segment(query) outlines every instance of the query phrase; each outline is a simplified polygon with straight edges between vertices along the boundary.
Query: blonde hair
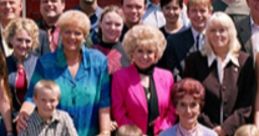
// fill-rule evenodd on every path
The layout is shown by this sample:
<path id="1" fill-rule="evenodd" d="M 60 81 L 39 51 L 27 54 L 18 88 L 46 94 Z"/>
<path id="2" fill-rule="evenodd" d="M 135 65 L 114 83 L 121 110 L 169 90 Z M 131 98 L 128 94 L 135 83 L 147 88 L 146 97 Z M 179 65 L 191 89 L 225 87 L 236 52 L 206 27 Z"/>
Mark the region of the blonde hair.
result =
<path id="1" fill-rule="evenodd" d="M 11 40 L 16 34 L 19 31 L 25 30 L 31 38 L 32 42 L 32 45 L 31 50 L 34 51 L 38 48 L 39 44 L 39 29 L 35 22 L 31 19 L 27 18 L 17 18 L 13 20 L 7 25 L 6 31 L 5 29 L 5 34 L 6 42 L 7 42 L 9 47 L 12 48 L 13 48 L 10 42 Z"/>
<path id="2" fill-rule="evenodd" d="M 89 33 L 91 26 L 90 21 L 87 15 L 84 13 L 80 11 L 76 10 L 69 10 L 65 12 L 59 17 L 59 18 L 57 22 L 57 27 L 60 27 L 62 31 L 63 30 L 68 26 L 74 26 L 79 27 L 82 32 L 83 32 L 85 38 L 86 37 L 87 37 Z"/>
<path id="3" fill-rule="evenodd" d="M 37 82 L 34 88 L 34 97 L 37 97 L 38 92 L 42 91 L 46 89 L 50 90 L 58 95 L 58 100 L 60 97 L 60 92 L 61 94 L 60 89 L 60 88 L 54 81 L 50 80 L 41 80 Z"/>
<path id="4" fill-rule="evenodd" d="M 127 53 L 128 57 L 132 60 L 132 56 L 135 49 L 140 48 L 151 48 L 155 49 L 156 62 L 161 58 L 165 49 L 167 42 L 164 36 L 160 30 L 154 27 L 147 25 L 139 24 L 141 25 L 137 25 L 132 28 L 125 34 L 124 38 L 123 43 L 122 43 L 126 53 Z"/>
<path id="5" fill-rule="evenodd" d="M 238 128 L 235 133 L 234 136 L 259 136 L 259 131 L 256 126 L 252 124 L 247 124 L 249 125 L 244 125 Z"/>
<path id="6" fill-rule="evenodd" d="M 222 12 L 215 12 L 209 19 L 207 23 L 205 34 L 205 43 L 204 47 L 202 51 L 203 55 L 207 55 L 212 53 L 213 52 L 215 53 L 215 51 L 213 51 L 212 47 L 211 43 L 208 38 L 208 33 L 210 33 L 210 29 L 214 27 L 215 23 L 218 23 L 226 29 L 228 34 L 229 40 L 228 47 L 229 45 L 229 53 L 233 54 L 234 55 L 238 55 L 241 48 L 241 46 L 237 38 L 237 32 L 234 24 L 232 20 L 226 13 Z"/>
<path id="7" fill-rule="evenodd" d="M 143 135 L 141 129 L 139 128 L 135 125 L 124 125 L 120 127 L 119 127 L 116 133 L 116 136 L 141 136 Z"/>

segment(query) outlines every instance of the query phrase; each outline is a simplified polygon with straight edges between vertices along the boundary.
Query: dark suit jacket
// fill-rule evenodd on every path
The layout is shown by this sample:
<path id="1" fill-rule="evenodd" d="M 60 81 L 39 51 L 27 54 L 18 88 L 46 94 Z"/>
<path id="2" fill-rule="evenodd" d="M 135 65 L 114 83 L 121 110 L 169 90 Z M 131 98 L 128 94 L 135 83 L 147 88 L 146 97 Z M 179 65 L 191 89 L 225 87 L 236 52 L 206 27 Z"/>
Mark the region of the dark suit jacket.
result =
<path id="1" fill-rule="evenodd" d="M 8 71 L 8 83 L 11 90 L 13 103 L 13 107 L 15 111 L 19 111 L 20 105 L 21 107 L 21 103 L 17 98 L 16 93 L 15 86 L 17 71 L 17 63 L 15 58 L 14 55 L 12 55 L 8 57 L 7 56 L 6 60 Z M 25 70 L 27 82 L 28 83 L 27 87 L 29 87 L 29 84 L 33 73 L 35 68 L 36 62 L 38 58 L 35 54 L 30 54 L 25 60 L 23 64 Z"/>
<path id="2" fill-rule="evenodd" d="M 217 69 L 217 64 L 216 60 L 209 68 L 208 63 L 207 56 L 202 56 L 200 52 L 195 52 L 188 57 L 186 61 L 185 77 L 191 77 L 200 81 L 204 86 L 206 90 L 205 103 L 202 116 L 200 122 L 212 128 L 218 125 L 222 126 L 223 130 L 229 135 L 233 135 L 236 129 L 241 125 L 245 123 L 251 122 L 252 112 L 252 106 L 254 102 L 255 92 L 255 73 L 253 67 L 253 61 L 251 57 L 247 54 L 241 51 L 238 58 L 239 63 L 239 67 L 235 65 L 231 62 L 228 63 L 224 70 L 224 77 L 223 82 L 221 85 L 218 78 Z M 220 119 L 220 114 L 223 114 L 223 123 L 221 124 Z"/>
<path id="3" fill-rule="evenodd" d="M 177 80 L 182 77 L 183 70 L 184 66 L 184 61 L 189 54 L 190 53 L 192 52 L 191 49 L 193 46 L 195 41 L 194 40 L 191 28 L 190 28 L 183 31 L 181 32 L 173 35 L 169 35 L 167 38 L 167 45 L 164 53 L 162 57 L 158 63 L 158 66 L 169 70 L 171 71 Z"/>
<path id="4" fill-rule="evenodd" d="M 250 16 L 248 16 L 244 18 L 238 22 L 235 23 L 238 34 L 238 38 L 242 46 L 242 50 L 250 54 L 251 55 L 253 54 L 252 45 L 251 37 L 252 33 L 251 23 Z"/>
<path id="5" fill-rule="evenodd" d="M 49 42 L 48 37 L 48 33 L 47 35 L 46 31 L 40 29 L 39 32 L 39 48 L 36 49 L 36 55 L 37 53 L 40 57 L 41 56 L 46 53 L 50 52 Z"/>

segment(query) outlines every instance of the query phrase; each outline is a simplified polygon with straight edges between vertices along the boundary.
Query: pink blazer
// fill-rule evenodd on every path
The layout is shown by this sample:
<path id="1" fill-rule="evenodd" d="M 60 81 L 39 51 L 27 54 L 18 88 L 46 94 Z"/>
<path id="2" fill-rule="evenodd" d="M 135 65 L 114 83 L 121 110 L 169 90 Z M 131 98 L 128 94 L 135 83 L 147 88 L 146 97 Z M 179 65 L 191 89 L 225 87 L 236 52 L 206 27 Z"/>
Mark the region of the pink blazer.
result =
<path id="1" fill-rule="evenodd" d="M 140 82 L 140 76 L 137 70 L 134 65 L 130 66 L 122 69 L 114 73 L 112 79 L 112 114 L 114 119 L 115 119 L 119 126 L 126 124 L 134 124 L 138 126 L 144 133 L 147 131 L 148 113 L 147 101 L 145 94 L 144 89 Z M 173 125 L 176 119 L 175 110 L 172 105 L 170 101 L 170 93 L 172 89 L 174 83 L 172 74 L 168 71 L 158 68 L 154 69 L 153 77 L 155 84 L 158 99 L 159 117 L 155 120 L 154 129 L 154 134 L 158 135 L 161 131 L 170 127 Z"/>

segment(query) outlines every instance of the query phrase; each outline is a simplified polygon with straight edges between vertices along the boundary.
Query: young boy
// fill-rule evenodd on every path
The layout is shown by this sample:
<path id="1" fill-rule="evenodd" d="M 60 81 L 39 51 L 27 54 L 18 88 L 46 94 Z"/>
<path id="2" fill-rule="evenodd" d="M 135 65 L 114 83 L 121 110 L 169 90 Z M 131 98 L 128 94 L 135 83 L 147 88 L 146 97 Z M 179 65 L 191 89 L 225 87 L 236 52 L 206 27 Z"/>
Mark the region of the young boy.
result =
<path id="1" fill-rule="evenodd" d="M 34 101 L 36 105 L 36 109 L 35 110 L 30 116 L 28 120 L 28 125 L 27 129 L 26 129 L 19 134 L 19 136 L 77 136 L 77 133 L 73 124 L 73 122 L 69 115 L 66 112 L 58 110 L 56 108 L 59 102 L 60 94 L 60 89 L 56 83 L 55 85 L 55 82 L 48 80 L 41 80 L 35 85 L 34 92 Z"/>

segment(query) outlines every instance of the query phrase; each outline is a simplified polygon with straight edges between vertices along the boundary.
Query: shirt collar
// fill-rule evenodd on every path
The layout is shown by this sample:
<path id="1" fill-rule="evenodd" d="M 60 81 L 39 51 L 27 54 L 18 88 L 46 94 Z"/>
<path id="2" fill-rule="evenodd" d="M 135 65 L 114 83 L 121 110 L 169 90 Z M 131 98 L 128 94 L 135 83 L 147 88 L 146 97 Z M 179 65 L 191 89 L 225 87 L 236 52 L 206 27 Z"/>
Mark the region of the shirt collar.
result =
<path id="1" fill-rule="evenodd" d="M 230 62 L 231 60 L 232 63 L 238 67 L 240 66 L 239 63 L 238 59 L 234 54 L 230 53 L 228 53 L 225 59 L 225 61 Z M 210 67 L 216 59 L 217 62 L 217 56 L 212 52 L 208 55 L 207 59 L 208 57 L 208 66 Z"/>
<path id="2" fill-rule="evenodd" d="M 37 108 L 33 113 L 32 115 L 36 121 L 36 125 L 39 125 L 46 124 L 46 123 L 40 116 L 37 110 Z M 47 124 L 51 124 L 55 122 L 59 122 L 61 119 L 58 114 L 57 111 L 54 111 L 51 121 Z"/>
<path id="3" fill-rule="evenodd" d="M 57 65 L 62 68 L 63 68 L 67 67 L 67 63 L 63 49 L 63 45 L 60 46 L 62 47 L 57 48 L 56 53 L 55 51 L 56 55 Z M 88 60 L 85 58 L 88 58 L 88 54 L 89 55 L 87 50 L 84 46 L 86 45 L 81 45 L 82 61 L 81 63 L 83 64 L 84 68 L 88 68 L 89 67 Z"/>
<path id="4" fill-rule="evenodd" d="M 197 31 L 192 27 L 191 26 L 192 35 L 193 33 L 193 38 L 196 40 L 197 35 L 202 34 L 203 34 L 203 32 L 199 32 Z"/>

